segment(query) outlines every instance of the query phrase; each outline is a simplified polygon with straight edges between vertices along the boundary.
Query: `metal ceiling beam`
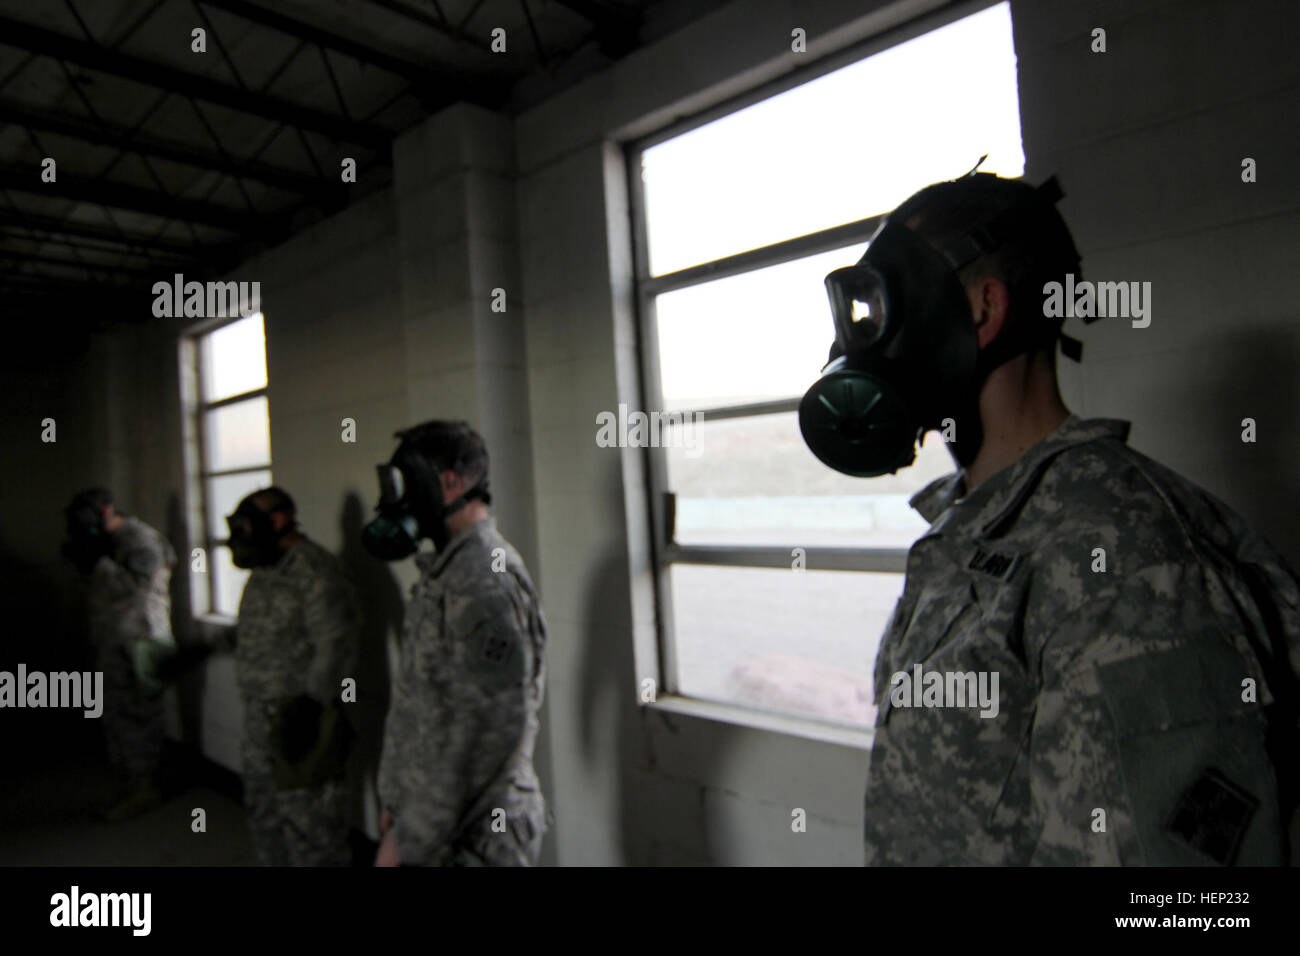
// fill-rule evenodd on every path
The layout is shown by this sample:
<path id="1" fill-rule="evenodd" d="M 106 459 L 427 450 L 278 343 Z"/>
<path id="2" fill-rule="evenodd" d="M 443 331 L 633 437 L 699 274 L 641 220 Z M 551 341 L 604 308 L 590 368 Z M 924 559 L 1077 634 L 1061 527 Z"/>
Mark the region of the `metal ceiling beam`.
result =
<path id="1" fill-rule="evenodd" d="M 204 248 L 189 243 L 132 233 L 123 234 L 109 226 L 45 216 L 25 212 L 21 213 L 0 209 L 0 227 L 16 228 L 91 239 L 132 248 L 140 248 L 175 256 L 192 257 L 202 252 Z"/>
<path id="2" fill-rule="evenodd" d="M 61 294 L 92 293 L 100 291 L 112 293 L 141 289 L 147 292 L 151 289 L 149 283 L 114 284 L 97 281 L 72 281 L 50 276 L 6 272 L 0 274 L 0 290 L 9 294 L 20 294 L 30 296 L 52 296 Z"/>
<path id="3" fill-rule="evenodd" d="M 190 96 L 228 108 L 320 132 L 334 139 L 380 149 L 390 142 L 392 134 L 383 128 L 339 117 L 268 95 L 241 89 L 208 78 L 51 31 L 6 17 L 0 17 L 0 43 L 22 50 L 53 57 L 150 86 Z"/>
<path id="4" fill-rule="evenodd" d="M 147 262 L 150 269 L 196 269 L 204 263 L 197 257 L 156 249 L 142 250 L 96 243 L 75 237 L 25 233 L 0 224 L 0 243 L 21 243 L 19 247 L 7 246 L 10 250 L 17 248 L 21 251 L 37 249 L 58 254 L 101 256 L 109 257 L 104 261 L 112 263 L 121 263 L 129 260 Z M 95 265 L 100 265 L 98 261 L 91 261 Z"/>
<path id="5" fill-rule="evenodd" d="M 491 87 L 498 82 L 489 78 L 466 81 L 465 77 L 446 71 L 434 70 L 392 55 L 346 37 L 244 0 L 198 0 L 202 5 L 217 8 L 244 19 L 272 28 L 292 37 L 308 41 L 345 54 L 364 63 L 370 64 L 401 77 L 423 91 L 441 93 L 455 99 L 462 99 L 482 105 L 500 105 L 488 102 L 496 94 Z"/>
<path id="6" fill-rule="evenodd" d="M 108 328 L 113 320 L 134 318 L 139 322 L 152 318 L 148 299 L 129 292 L 97 286 L 64 287 L 41 292 L 5 288 L 0 280 L 0 319 L 9 320 L 25 317 L 49 320 L 51 312 L 64 313 L 57 324 L 44 321 L 39 329 L 28 325 L 21 331 L 28 342 L 48 337 L 51 346 L 61 350 L 67 347 L 69 335 L 77 329 Z"/>
<path id="7" fill-rule="evenodd" d="M 463 32 L 463 27 L 468 18 L 464 19 L 460 25 L 454 26 L 444 19 L 441 20 L 421 10 L 413 8 L 396 0 L 368 0 L 373 4 L 430 29 L 463 44 L 484 52 L 491 52 L 489 42 L 473 38 Z"/>
<path id="8" fill-rule="evenodd" d="M 373 4 L 380 6 L 408 19 L 422 24 L 432 29 L 439 31 L 449 30 L 449 25 L 445 20 L 441 20 L 421 10 L 407 6 L 395 0 L 370 0 Z"/>
<path id="9" fill-rule="evenodd" d="M 62 246 L 73 250 L 95 254 L 105 254 L 118 257 L 130 257 L 151 259 L 172 257 L 187 258 L 177 253 L 155 248 L 146 252 L 100 242 L 80 237 L 69 236 L 65 234 L 56 236 L 45 233 L 37 227 L 20 227 L 0 221 L 0 242 L 8 240 L 42 246 Z M 27 231 L 11 231 L 23 228 Z"/>
<path id="10" fill-rule="evenodd" d="M 616 7 L 606 5 L 595 0 L 554 0 L 557 4 L 578 14 L 596 26 L 608 23 L 620 23 L 633 25 L 639 21 L 639 14 Z"/>
<path id="11" fill-rule="evenodd" d="M 159 270 L 134 266 L 124 266 L 119 262 L 89 261 L 42 254 L 0 247 L 0 260 L 7 260 L 19 262 L 31 262 L 90 271 L 100 270 L 113 273 L 152 276 Z"/>
<path id="12" fill-rule="evenodd" d="M 596 30 L 600 50 L 612 59 L 624 56 L 636 47 L 641 21 L 640 13 L 606 5 L 595 0 L 555 0 L 559 5 L 576 13 L 591 23 Z"/>
<path id="13" fill-rule="evenodd" d="M 148 284 L 138 283 L 133 285 L 108 283 L 100 281 L 72 281 L 49 275 L 9 272 L 0 272 L 0 288 L 10 293 L 19 293 L 35 296 L 54 296 L 63 293 L 74 293 L 79 292 L 94 293 L 98 291 L 113 292 L 130 291 L 134 288 L 148 290 Z"/>
<path id="14" fill-rule="evenodd" d="M 166 196 L 152 189 L 94 180 L 60 172 L 56 183 L 42 183 L 32 167 L 0 166 L 0 188 L 26 192 L 47 199 L 68 199 L 145 213 L 166 219 L 201 223 L 236 233 L 251 232 L 256 229 L 259 219 L 244 213 L 208 203 Z"/>
<path id="15" fill-rule="evenodd" d="M 139 133 L 127 127 L 105 123 L 101 126 L 90 120 L 49 111 L 28 108 L 11 100 L 0 99 L 0 121 L 23 125 L 95 144 L 131 151 L 187 165 L 256 180 L 299 195 L 339 191 L 325 187 L 311 175 L 280 168 L 264 163 L 235 159 Z"/>
<path id="16" fill-rule="evenodd" d="M 42 290 L 7 285 L 5 278 L 0 278 L 0 300 L 15 300 L 45 305 L 73 300 L 84 301 L 89 308 L 98 309 L 107 300 L 119 305 L 142 306 L 142 311 L 149 312 L 149 301 L 147 297 L 140 302 L 134 302 L 131 290 L 88 283 L 59 283 Z"/>

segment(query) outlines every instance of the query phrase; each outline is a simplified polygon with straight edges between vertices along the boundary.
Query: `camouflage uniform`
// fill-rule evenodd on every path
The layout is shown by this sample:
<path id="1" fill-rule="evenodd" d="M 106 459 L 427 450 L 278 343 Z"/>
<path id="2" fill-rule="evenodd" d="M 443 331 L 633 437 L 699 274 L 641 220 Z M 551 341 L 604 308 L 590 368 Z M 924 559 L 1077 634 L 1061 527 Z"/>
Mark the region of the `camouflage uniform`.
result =
<path id="1" fill-rule="evenodd" d="M 1116 864 L 1281 863 L 1286 840 L 1277 773 L 1265 746 L 1264 705 L 1272 704 L 1300 670 L 1300 587 L 1283 560 L 1228 507 L 1169 470 L 1127 447 L 1128 423 L 1070 417 L 1057 431 L 965 497 L 960 474 L 940 479 L 912 498 L 913 507 L 934 523 L 910 550 L 905 588 L 881 645 L 874 678 L 878 712 L 865 801 L 865 845 L 868 864 Z M 893 707 L 890 677 L 922 663 L 927 672 L 999 672 L 1000 706 L 996 717 L 981 717 L 977 707 Z M 1256 703 L 1242 701 L 1247 677 L 1258 687 Z M 1272 612 L 1273 648 L 1264 624 Z"/>
<path id="2" fill-rule="evenodd" d="M 360 621 L 355 592 L 338 561 L 322 547 L 304 536 L 273 565 L 252 569 L 241 599 L 235 652 L 243 714 L 242 758 L 245 802 L 255 849 L 262 865 L 346 866 L 350 861 L 348 841 L 348 793 L 345 779 L 333 780 L 317 786 L 277 790 L 274 769 L 282 747 L 275 720 L 285 703 L 305 693 L 324 706 L 341 700 L 343 678 L 356 677 Z"/>
<path id="3" fill-rule="evenodd" d="M 546 824 L 544 800 L 531 763 L 543 691 L 545 626 L 537 595 L 518 553 L 497 531 L 492 519 L 484 519 L 455 535 L 442 552 L 416 555 L 422 578 L 414 585 L 404 624 L 400 668 L 386 725 L 379 781 L 382 804 L 394 818 L 396 847 L 403 865 L 537 865 Z"/>
<path id="4" fill-rule="evenodd" d="M 164 737 L 163 699 L 141 691 L 131 655 L 135 641 L 149 639 L 171 642 L 169 582 L 176 555 L 169 542 L 155 529 L 133 517 L 124 517 L 119 529 L 111 534 L 113 554 L 99 559 L 91 573 L 88 597 L 91 636 L 96 648 L 96 669 L 104 673 L 104 711 L 102 716 L 111 766 L 119 776 L 130 780 L 151 777 L 159 767 Z"/>

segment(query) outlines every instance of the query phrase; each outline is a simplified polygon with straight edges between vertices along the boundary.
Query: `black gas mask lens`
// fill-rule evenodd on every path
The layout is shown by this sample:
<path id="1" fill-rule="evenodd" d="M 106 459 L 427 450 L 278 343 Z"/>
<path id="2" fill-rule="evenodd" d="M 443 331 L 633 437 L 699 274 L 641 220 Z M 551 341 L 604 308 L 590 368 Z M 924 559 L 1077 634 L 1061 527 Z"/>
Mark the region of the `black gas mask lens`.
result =
<path id="1" fill-rule="evenodd" d="M 362 542 L 367 551 L 379 560 L 390 561 L 400 560 L 416 553 L 421 536 L 419 519 L 412 511 L 407 500 L 406 481 L 401 469 L 390 462 L 376 466 L 380 495 L 376 516 L 362 531 Z"/>

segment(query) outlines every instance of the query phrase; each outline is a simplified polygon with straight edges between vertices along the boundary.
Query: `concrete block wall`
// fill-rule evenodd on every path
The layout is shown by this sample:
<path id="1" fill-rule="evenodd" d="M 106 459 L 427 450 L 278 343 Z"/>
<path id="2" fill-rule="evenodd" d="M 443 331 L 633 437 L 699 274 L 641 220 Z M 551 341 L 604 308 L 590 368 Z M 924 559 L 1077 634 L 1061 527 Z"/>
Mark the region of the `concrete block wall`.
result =
<path id="1" fill-rule="evenodd" d="M 1300 100 L 1300 64 L 1289 51 L 1298 16 L 1295 4 L 1270 0 L 1245 6 L 1220 0 L 1024 4 L 1013 4 L 1027 170 L 1033 180 L 1057 172 L 1069 195 L 1061 207 L 1071 223 L 1090 279 L 1151 281 L 1153 318 L 1148 329 L 1105 319 L 1086 329 L 1085 362 L 1071 374 L 1074 405 L 1089 414 L 1132 419 L 1132 445 L 1178 469 L 1243 512 L 1295 563 L 1300 563 L 1300 516 L 1286 502 L 1297 463 L 1289 420 L 1300 403 L 1300 333 L 1290 288 L 1300 236 L 1300 128 L 1287 118 Z M 1257 422 L 1258 442 L 1243 444 L 1241 420 L 1249 416 Z M 1107 29 L 1107 52 L 1091 53 L 1091 30 Z M 1242 182 L 1242 161 L 1249 156 L 1259 164 L 1257 182 Z"/>
<path id="2" fill-rule="evenodd" d="M 529 563 L 535 555 L 527 390 L 524 372 L 523 298 L 520 292 L 514 186 L 514 132 L 508 117 L 462 104 L 443 111 L 400 137 L 394 145 L 396 211 L 408 414 L 411 423 L 433 418 L 465 418 L 483 433 L 491 458 L 494 509 L 499 527 Z"/>

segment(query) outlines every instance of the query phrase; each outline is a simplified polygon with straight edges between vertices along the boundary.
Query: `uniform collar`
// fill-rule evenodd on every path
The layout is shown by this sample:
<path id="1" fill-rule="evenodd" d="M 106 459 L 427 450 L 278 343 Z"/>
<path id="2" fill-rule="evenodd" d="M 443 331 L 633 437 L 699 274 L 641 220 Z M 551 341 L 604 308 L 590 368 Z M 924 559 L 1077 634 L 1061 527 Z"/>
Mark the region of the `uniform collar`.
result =
<path id="1" fill-rule="evenodd" d="M 468 541 L 482 538 L 495 532 L 495 523 L 493 517 L 489 516 L 466 527 L 452 537 L 442 551 L 425 551 L 417 554 L 414 559 L 421 571 L 430 575 L 438 575 L 456 552 Z"/>
<path id="2" fill-rule="evenodd" d="M 1001 523 L 1017 510 L 1034 487 L 1040 474 L 1056 455 L 1070 447 L 1110 438 L 1126 443 L 1131 426 L 1129 422 L 1115 419 L 1082 419 L 1072 413 L 1053 433 L 1032 447 L 1011 464 L 989 478 L 967 498 L 963 498 L 966 488 L 964 471 L 936 479 L 910 499 L 911 506 L 932 523 L 952 505 L 962 502 L 976 509 L 965 522 L 977 527 L 979 535 L 987 535 L 995 531 Z"/>
<path id="3" fill-rule="evenodd" d="M 293 568 L 303 557 L 301 546 L 309 541 L 308 536 L 300 531 L 301 539 L 284 552 L 273 564 L 259 566 L 252 569 L 253 573 L 261 573 L 280 574 Z"/>

